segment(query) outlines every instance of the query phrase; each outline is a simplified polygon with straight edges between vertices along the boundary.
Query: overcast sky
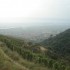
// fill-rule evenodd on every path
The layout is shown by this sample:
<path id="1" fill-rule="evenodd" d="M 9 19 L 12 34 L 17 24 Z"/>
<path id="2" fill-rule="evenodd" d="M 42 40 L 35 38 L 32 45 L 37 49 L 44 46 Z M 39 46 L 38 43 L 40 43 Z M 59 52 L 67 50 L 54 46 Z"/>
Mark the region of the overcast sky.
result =
<path id="1" fill-rule="evenodd" d="M 56 22 L 61 23 L 63 23 L 70 24 L 70 0 L 0 0 L 0 28 L 13 27 L 15 27 L 24 26 L 24 27 L 33 25 L 37 24 L 35 25 L 40 24 L 44 24 L 42 23 L 48 24 L 49 22 L 51 23 L 55 23 L 53 22 L 58 23 Z"/>

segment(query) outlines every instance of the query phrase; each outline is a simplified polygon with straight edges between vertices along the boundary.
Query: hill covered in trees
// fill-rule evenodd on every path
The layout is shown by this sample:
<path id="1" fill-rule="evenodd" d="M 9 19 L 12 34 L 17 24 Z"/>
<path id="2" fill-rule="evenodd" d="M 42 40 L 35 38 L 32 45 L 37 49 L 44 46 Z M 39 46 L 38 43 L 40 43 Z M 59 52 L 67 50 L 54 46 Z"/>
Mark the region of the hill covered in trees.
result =
<path id="1" fill-rule="evenodd" d="M 54 52 L 53 53 L 66 59 L 70 61 L 70 29 L 69 29 L 53 37 L 52 35 L 50 38 L 43 41 L 42 44 L 43 45 L 49 49 L 51 50 L 49 51 L 53 51 L 50 53 Z"/>
<path id="2" fill-rule="evenodd" d="M 28 42 L 24 40 L 19 39 L 7 36 L 0 35 L 0 70 L 70 70 L 69 55 L 70 57 L 69 53 L 68 49 L 69 51 L 70 42 L 69 44 L 70 40 L 70 29 L 68 30 L 64 31 L 66 32 L 61 33 L 58 35 L 54 37 L 52 37 L 44 41 L 40 44 L 33 44 L 32 42 Z M 66 59 L 58 57 L 57 58 L 55 57 L 59 55 L 58 54 L 62 56 L 63 57 L 67 56 L 66 57 Z M 63 55 L 64 53 L 65 51 L 65 56 Z"/>

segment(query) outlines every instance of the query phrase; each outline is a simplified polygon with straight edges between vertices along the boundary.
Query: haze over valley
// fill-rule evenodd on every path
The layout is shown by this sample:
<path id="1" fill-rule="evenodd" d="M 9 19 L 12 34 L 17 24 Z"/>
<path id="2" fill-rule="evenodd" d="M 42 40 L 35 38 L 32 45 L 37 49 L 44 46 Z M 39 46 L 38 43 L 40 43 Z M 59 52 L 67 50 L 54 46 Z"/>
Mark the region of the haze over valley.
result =
<path id="1" fill-rule="evenodd" d="M 32 41 L 33 41 L 37 42 L 35 41 L 39 42 L 42 41 L 46 38 L 49 38 L 51 34 L 52 35 L 55 36 L 57 34 L 64 31 L 65 30 L 69 28 L 70 28 L 70 24 L 66 24 L 62 23 L 64 24 L 58 23 L 60 24 L 48 23 L 50 24 L 44 23 L 45 24 L 41 23 L 43 24 L 37 25 L 33 26 L 35 25 L 27 27 L 24 28 L 24 27 L 10 28 L 0 29 L 0 34 L 11 36 L 21 38 Z"/>

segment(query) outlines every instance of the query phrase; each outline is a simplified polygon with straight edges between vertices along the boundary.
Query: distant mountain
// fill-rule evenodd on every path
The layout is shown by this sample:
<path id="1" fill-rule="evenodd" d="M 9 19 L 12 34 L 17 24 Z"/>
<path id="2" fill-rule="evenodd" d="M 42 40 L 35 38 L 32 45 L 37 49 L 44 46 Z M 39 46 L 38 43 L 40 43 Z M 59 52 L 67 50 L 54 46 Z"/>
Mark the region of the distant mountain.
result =
<path id="1" fill-rule="evenodd" d="M 11 36 L 16 37 L 23 39 L 31 40 L 32 41 L 36 42 L 40 42 L 48 38 L 49 38 L 49 37 L 52 33 L 53 36 L 61 32 L 70 27 L 70 26 L 66 25 L 43 25 L 41 26 L 36 26 L 25 28 L 16 28 L 4 29 L 0 29 L 0 34 Z"/>
<path id="2" fill-rule="evenodd" d="M 67 30 L 61 33 L 56 35 L 57 36 L 52 37 L 52 36 L 48 39 L 47 39 L 40 43 L 50 49 L 53 53 L 51 54 L 55 53 L 58 57 L 59 56 L 63 57 L 69 60 L 70 62 L 70 29 Z"/>

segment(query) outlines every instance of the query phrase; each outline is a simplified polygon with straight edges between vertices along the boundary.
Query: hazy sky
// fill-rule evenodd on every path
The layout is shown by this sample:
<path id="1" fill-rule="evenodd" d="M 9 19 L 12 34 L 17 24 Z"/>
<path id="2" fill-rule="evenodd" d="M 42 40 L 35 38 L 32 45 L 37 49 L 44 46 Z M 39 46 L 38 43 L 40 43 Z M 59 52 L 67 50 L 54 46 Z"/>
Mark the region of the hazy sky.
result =
<path id="1" fill-rule="evenodd" d="M 66 23 L 70 24 L 70 0 L 0 0 L 0 28 L 9 27 L 13 27 L 24 26 L 35 25 L 35 23 L 38 24 L 38 23 L 41 24 L 45 23 L 46 25 L 48 22 L 55 23 L 53 22 L 58 23 L 56 22 L 60 23 L 58 22 L 62 23 Z"/>

